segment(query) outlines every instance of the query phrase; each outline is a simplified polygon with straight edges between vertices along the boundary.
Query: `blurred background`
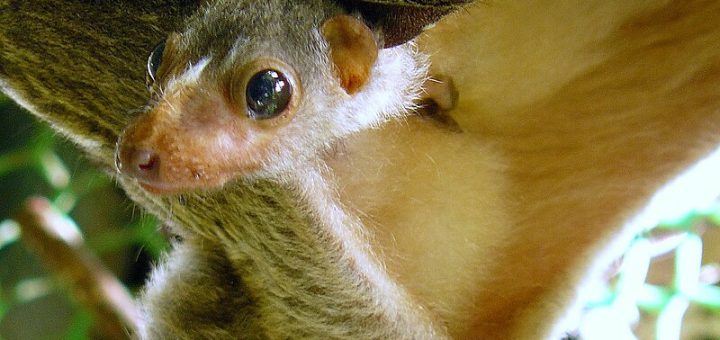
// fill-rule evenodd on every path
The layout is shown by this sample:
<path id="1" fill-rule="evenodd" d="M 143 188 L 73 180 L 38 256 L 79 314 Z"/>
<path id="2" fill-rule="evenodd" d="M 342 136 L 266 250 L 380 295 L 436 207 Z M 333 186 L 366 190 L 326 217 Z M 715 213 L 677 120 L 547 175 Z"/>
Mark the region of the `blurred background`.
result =
<path id="1" fill-rule="evenodd" d="M 108 268 L 132 294 L 136 294 L 147 277 L 151 264 L 169 246 L 154 219 L 143 212 L 124 196 L 108 176 L 100 172 L 75 148 L 0 94 L 0 339 L 103 339 L 108 337 L 98 330 L 98 314 L 84 304 L 81 298 L 63 283 L 67 279 L 52 273 L 53 264 L 40 256 L 23 242 L 20 227 L 14 218 L 31 197 L 45 197 L 50 203 L 48 211 L 60 218 L 70 234 L 82 235 L 81 247 L 100 259 L 104 267 Z M 606 274 L 607 281 L 590 289 L 592 295 L 577 329 L 568 332 L 567 339 L 667 339 L 720 340 L 720 204 L 716 201 L 685 211 L 637 235 L 625 254 Z M 706 180 L 717 181 L 720 176 L 716 175 Z"/>
<path id="2" fill-rule="evenodd" d="M 20 228 L 13 218 L 30 197 L 43 197 L 50 201 L 52 212 L 65 218 L 65 225 L 78 230 L 82 234 L 83 246 L 100 258 L 102 263 L 133 293 L 137 293 L 147 276 L 151 263 L 168 245 L 157 229 L 157 223 L 152 217 L 144 213 L 125 197 L 108 176 L 101 172 L 72 145 L 53 133 L 50 129 L 0 94 L 0 339 L 73 339 L 106 338 L 94 328 L 96 317 L 48 271 L 47 263 L 35 255 L 21 240 Z"/>

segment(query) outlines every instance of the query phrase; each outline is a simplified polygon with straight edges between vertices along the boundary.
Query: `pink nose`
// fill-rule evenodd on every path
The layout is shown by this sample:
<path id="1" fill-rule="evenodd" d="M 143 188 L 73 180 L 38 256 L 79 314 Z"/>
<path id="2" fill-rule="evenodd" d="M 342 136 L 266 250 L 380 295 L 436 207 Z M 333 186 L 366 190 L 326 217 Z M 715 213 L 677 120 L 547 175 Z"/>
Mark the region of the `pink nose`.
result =
<path id="1" fill-rule="evenodd" d="M 121 146 L 116 155 L 116 166 L 120 172 L 146 182 L 152 182 L 158 180 L 159 172 L 160 159 L 157 153 L 151 150 L 145 149 L 139 149 L 132 146 Z"/>

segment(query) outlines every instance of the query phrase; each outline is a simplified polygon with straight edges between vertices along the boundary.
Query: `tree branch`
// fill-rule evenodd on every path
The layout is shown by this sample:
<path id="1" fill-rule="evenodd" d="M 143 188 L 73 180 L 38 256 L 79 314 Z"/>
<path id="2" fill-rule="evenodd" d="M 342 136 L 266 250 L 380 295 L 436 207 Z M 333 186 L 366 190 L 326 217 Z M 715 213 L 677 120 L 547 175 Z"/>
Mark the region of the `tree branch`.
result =
<path id="1" fill-rule="evenodd" d="M 68 227 L 66 218 L 52 208 L 45 198 L 31 198 L 14 217 L 21 227 L 23 240 L 26 244 L 57 279 L 70 290 L 71 294 L 95 316 L 97 324 L 105 339 L 124 339 L 137 333 L 139 318 L 133 299 L 122 284 L 105 268 L 94 254 L 85 248 L 80 234 L 74 233 L 72 227 Z"/>

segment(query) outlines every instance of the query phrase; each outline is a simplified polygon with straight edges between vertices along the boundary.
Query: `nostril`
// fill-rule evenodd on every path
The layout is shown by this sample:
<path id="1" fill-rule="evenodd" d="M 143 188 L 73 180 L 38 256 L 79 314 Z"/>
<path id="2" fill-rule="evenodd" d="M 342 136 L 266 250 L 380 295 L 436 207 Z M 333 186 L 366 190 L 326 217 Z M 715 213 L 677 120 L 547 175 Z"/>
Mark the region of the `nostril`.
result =
<path id="1" fill-rule="evenodd" d="M 151 158 L 145 163 L 138 164 L 138 166 L 141 170 L 148 171 L 152 170 L 155 166 L 156 162 L 156 159 L 155 158 Z"/>
<path id="2" fill-rule="evenodd" d="M 139 170 L 146 173 L 151 172 L 158 167 L 159 160 L 157 154 L 151 151 L 145 150 L 135 150 L 132 157 L 132 164 Z"/>
<path id="3" fill-rule="evenodd" d="M 150 149 L 137 148 L 133 146 L 123 145 L 118 148 L 118 151 L 116 157 L 116 166 L 121 173 L 134 177 L 143 181 L 156 181 L 159 175 L 160 159 L 160 155 L 154 151 Z"/>

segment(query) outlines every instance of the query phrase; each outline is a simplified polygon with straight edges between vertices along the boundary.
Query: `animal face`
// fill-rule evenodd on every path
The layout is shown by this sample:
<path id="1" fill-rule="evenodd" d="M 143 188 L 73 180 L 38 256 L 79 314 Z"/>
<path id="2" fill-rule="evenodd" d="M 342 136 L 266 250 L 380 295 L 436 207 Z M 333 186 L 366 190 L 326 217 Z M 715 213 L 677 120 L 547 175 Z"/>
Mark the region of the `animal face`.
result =
<path id="1" fill-rule="evenodd" d="M 121 173 L 135 177 L 146 190 L 156 193 L 174 193 L 189 190 L 219 187 L 231 179 L 273 173 L 306 159 L 336 138 L 359 128 L 352 121 L 372 123 L 386 110 L 356 110 L 359 106 L 354 97 L 370 99 L 363 91 L 379 53 L 374 34 L 361 20 L 343 14 L 339 9 L 322 2 L 248 1 L 219 1 L 207 5 L 191 18 L 182 32 L 172 34 L 151 52 L 147 64 L 147 76 L 151 97 L 148 109 L 127 128 L 119 140 L 116 153 L 117 167 Z M 349 117 L 356 113 L 366 118 Z"/>

